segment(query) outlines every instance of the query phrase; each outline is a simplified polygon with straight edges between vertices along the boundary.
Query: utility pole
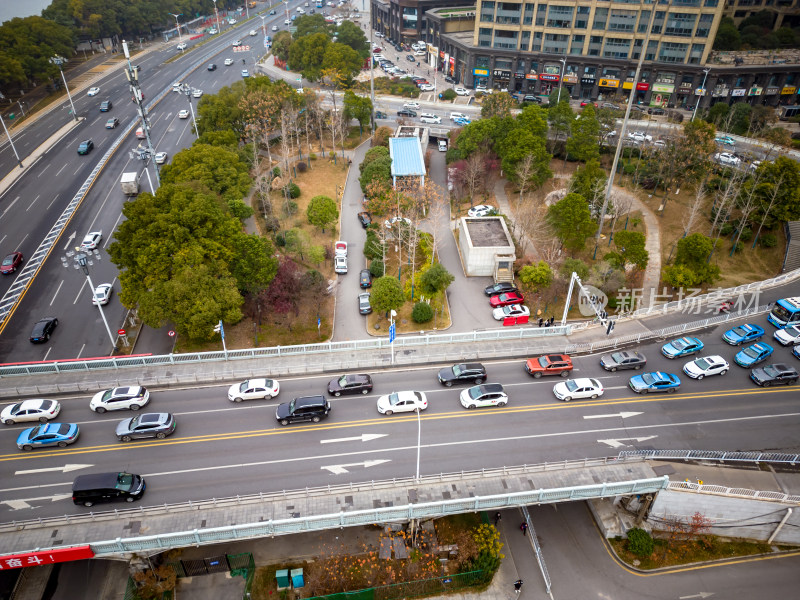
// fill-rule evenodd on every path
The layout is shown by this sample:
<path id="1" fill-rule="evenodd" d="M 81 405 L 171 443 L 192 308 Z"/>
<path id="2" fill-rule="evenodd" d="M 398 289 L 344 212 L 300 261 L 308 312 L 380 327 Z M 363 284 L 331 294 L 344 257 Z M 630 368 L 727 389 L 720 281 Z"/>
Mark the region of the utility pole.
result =
<path id="1" fill-rule="evenodd" d="M 371 133 L 373 137 L 375 133 L 375 105 L 374 82 L 374 73 L 373 44 L 373 28 L 372 24 L 373 14 L 370 10 L 370 20 L 369 24 L 370 38 L 369 58 L 370 82 L 370 95 L 372 107 L 371 116 Z"/>
<path id="2" fill-rule="evenodd" d="M 182 13 L 177 14 L 171 13 L 167 13 L 169 14 L 175 18 L 176 22 L 176 29 L 179 36 L 179 42 L 182 42 L 182 37 L 180 29 L 180 25 L 178 19 L 179 16 L 182 16 Z"/>
<path id="3" fill-rule="evenodd" d="M 127 62 L 127 68 L 125 73 L 128 80 L 133 99 L 137 106 L 137 111 L 140 117 L 147 147 L 146 152 L 149 156 L 144 158 L 154 159 L 155 155 L 155 151 L 151 141 L 150 130 L 146 108 L 143 103 L 143 97 L 141 89 L 139 85 L 139 69 L 134 69 L 130 61 L 130 55 L 127 42 L 123 39 L 122 44 L 123 51 Z M 160 176 L 158 166 L 153 159 L 157 184 L 160 188 Z"/>

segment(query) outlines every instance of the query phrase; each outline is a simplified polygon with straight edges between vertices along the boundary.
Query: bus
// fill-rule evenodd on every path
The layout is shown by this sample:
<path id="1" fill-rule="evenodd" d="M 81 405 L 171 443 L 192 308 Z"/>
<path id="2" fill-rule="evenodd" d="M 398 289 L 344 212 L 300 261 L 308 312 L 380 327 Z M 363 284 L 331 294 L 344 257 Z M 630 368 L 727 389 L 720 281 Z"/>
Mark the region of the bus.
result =
<path id="1" fill-rule="evenodd" d="M 778 300 L 768 316 L 768 321 L 775 326 L 779 328 L 784 328 L 790 325 L 800 324 L 800 297 L 791 297 Z"/>
<path id="2" fill-rule="evenodd" d="M 323 8 L 323 0 L 317 0 L 316 3 L 316 8 Z"/>

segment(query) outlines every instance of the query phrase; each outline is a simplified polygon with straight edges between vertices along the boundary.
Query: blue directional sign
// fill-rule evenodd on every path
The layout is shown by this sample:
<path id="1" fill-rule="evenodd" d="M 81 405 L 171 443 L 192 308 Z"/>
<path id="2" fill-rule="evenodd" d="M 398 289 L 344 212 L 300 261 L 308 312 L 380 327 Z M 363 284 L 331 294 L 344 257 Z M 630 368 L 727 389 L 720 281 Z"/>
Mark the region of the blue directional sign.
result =
<path id="1" fill-rule="evenodd" d="M 397 324 L 393 323 L 390 326 L 390 342 L 393 342 L 396 336 L 396 325 Z"/>

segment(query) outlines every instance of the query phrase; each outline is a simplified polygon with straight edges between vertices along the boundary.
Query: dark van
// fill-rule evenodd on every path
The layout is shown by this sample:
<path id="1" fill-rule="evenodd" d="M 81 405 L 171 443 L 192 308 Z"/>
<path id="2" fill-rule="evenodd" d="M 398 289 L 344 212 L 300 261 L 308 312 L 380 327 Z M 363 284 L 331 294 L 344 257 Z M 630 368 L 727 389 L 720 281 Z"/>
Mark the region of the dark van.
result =
<path id="1" fill-rule="evenodd" d="M 73 483 L 73 504 L 89 507 L 96 503 L 123 500 L 130 502 L 140 499 L 143 495 L 145 490 L 145 479 L 139 475 L 121 472 L 88 474 L 77 476 Z"/>

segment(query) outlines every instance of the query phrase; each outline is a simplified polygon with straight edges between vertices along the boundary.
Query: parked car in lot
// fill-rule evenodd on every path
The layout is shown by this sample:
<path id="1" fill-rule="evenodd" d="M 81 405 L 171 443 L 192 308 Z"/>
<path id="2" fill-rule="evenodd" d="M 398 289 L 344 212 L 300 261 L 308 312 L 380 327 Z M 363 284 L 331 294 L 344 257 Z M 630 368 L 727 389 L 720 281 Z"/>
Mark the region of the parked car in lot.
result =
<path id="1" fill-rule="evenodd" d="M 530 316 L 530 311 L 527 306 L 519 304 L 512 304 L 493 309 L 493 319 L 500 321 L 510 317 L 521 317 Z"/>
<path id="2" fill-rule="evenodd" d="M 615 372 L 621 370 L 631 369 L 638 370 L 645 366 L 647 361 L 644 355 L 638 352 L 632 351 L 619 351 L 611 354 L 601 356 L 600 362 L 600 366 L 607 371 Z"/>
<path id="3" fill-rule="evenodd" d="M 502 385 L 497 383 L 489 383 L 471 387 L 462 391 L 459 397 L 460 402 L 466 409 L 474 409 L 480 407 L 505 406 L 508 402 L 508 397 Z"/>
<path id="4" fill-rule="evenodd" d="M 372 287 L 372 277 L 371 272 L 367 269 L 361 269 L 359 276 L 359 284 L 362 289 L 366 289 Z"/>
<path id="5" fill-rule="evenodd" d="M 729 364 L 725 359 L 717 355 L 702 357 L 694 360 L 684 365 L 683 370 L 685 374 L 694 379 L 700 380 L 707 376 L 716 375 L 724 375 L 728 372 Z"/>
<path id="6" fill-rule="evenodd" d="M 553 391 L 554 395 L 560 400 L 565 401 L 570 401 L 574 399 L 595 399 L 603 395 L 604 389 L 602 385 L 597 379 L 591 378 L 581 378 L 577 379 L 570 379 L 558 383 L 554 386 Z"/>
<path id="7" fill-rule="evenodd" d="M 680 386 L 680 380 L 676 375 L 663 372 L 651 372 L 633 376 L 629 381 L 629 386 L 634 392 L 642 394 L 662 392 L 671 393 L 675 392 Z"/>
<path id="8" fill-rule="evenodd" d="M 334 257 L 334 269 L 335 273 L 340 274 L 346 274 L 348 269 L 347 268 L 347 257 L 343 255 L 339 255 Z"/>
<path id="9" fill-rule="evenodd" d="M 455 93 L 459 96 L 469 96 L 470 91 L 463 87 L 455 87 L 454 89 Z"/>
<path id="10" fill-rule="evenodd" d="M 735 355 L 734 360 L 738 365 L 747 368 L 751 367 L 765 360 L 773 354 L 774 350 L 772 346 L 763 342 L 757 342 L 741 350 Z"/>
<path id="11" fill-rule="evenodd" d="M 366 229 L 371 223 L 371 217 L 369 213 L 365 211 L 362 211 L 357 214 L 358 219 L 363 228 Z"/>
<path id="12" fill-rule="evenodd" d="M 470 208 L 467 213 L 468 217 L 475 218 L 483 217 L 488 216 L 496 212 L 495 207 L 488 205 L 477 205 Z"/>
<path id="13" fill-rule="evenodd" d="M 668 343 L 662 346 L 661 351 L 664 356 L 671 359 L 695 354 L 703 349 L 704 345 L 697 337 L 683 337 Z"/>
<path id="14" fill-rule="evenodd" d="M 0 264 L 0 273 L 5 275 L 14 273 L 22 264 L 24 260 L 24 255 L 20 252 L 14 252 L 5 256 Z"/>
<path id="15" fill-rule="evenodd" d="M 299 397 L 294 399 L 290 402 L 280 404 L 276 410 L 276 420 L 283 426 L 296 422 L 310 421 L 316 423 L 328 416 L 331 410 L 331 403 L 321 395 Z"/>
<path id="16" fill-rule="evenodd" d="M 722 336 L 723 341 L 731 345 L 739 345 L 760 339 L 765 334 L 764 329 L 757 325 L 751 324 L 745 324 L 733 328 L 725 332 Z"/>
<path id="17" fill-rule="evenodd" d="M 798 371 L 794 368 L 782 363 L 778 363 L 753 369 L 750 373 L 750 378 L 758 385 L 764 387 L 768 387 L 781 384 L 786 385 L 792 385 L 798 382 Z"/>
<path id="18" fill-rule="evenodd" d="M 408 391 L 400 391 L 379 397 L 377 401 L 377 409 L 380 414 L 390 415 L 397 412 L 413 412 L 419 410 L 425 410 L 428 405 L 427 397 L 424 392 Z"/>
<path id="19" fill-rule="evenodd" d="M 58 319 L 55 317 L 47 316 L 36 322 L 29 337 L 30 343 L 43 343 L 49 340 L 53 332 L 58 325 Z"/>
<path id="20" fill-rule="evenodd" d="M 511 292 L 517 292 L 518 288 L 514 284 L 510 282 L 500 282 L 487 286 L 484 290 L 485 296 L 490 296 L 502 293 Z"/>
<path id="21" fill-rule="evenodd" d="M 98 413 L 105 413 L 106 411 L 121 410 L 138 410 L 147 404 L 150 396 L 148 390 L 141 386 L 130 386 L 126 387 L 119 387 L 107 390 L 101 391 L 94 395 L 90 403 L 90 409 Z"/>
<path id="22" fill-rule="evenodd" d="M 370 302 L 370 292 L 365 292 L 358 295 L 359 313 L 365 315 L 372 313 L 372 308 Z"/>
<path id="23" fill-rule="evenodd" d="M 0 413 L 0 422 L 7 425 L 11 425 L 18 423 L 36 421 L 44 423 L 57 417 L 60 412 L 61 406 L 59 402 L 54 400 L 40 399 L 31 399 L 6 406 Z"/>
<path id="24" fill-rule="evenodd" d="M 346 241 L 339 240 L 334 243 L 334 256 L 347 256 L 348 250 L 348 246 Z"/>
<path id="25" fill-rule="evenodd" d="M 492 307 L 500 307 L 512 304 L 520 304 L 524 302 L 524 296 L 519 292 L 506 292 L 500 294 L 494 295 L 490 297 L 489 302 Z"/>
<path id="26" fill-rule="evenodd" d="M 373 382 L 371 376 L 367 374 L 347 374 L 334 379 L 330 380 L 327 387 L 328 394 L 338 397 L 347 394 L 367 394 L 373 390 Z"/>
<path id="27" fill-rule="evenodd" d="M 232 402 L 241 402 L 245 400 L 271 399 L 276 397 L 279 393 L 280 389 L 280 385 L 278 381 L 270 378 L 253 378 L 231 385 L 227 393 L 228 399 Z"/>
<path id="28" fill-rule="evenodd" d="M 55 446 L 63 448 L 77 441 L 80 432 L 78 424 L 70 423 L 45 423 L 32 428 L 25 429 L 19 435 L 17 439 L 17 445 L 19 449 L 26 451 L 30 451 L 36 448 L 51 447 Z"/>
<path id="29" fill-rule="evenodd" d="M 480 363 L 460 363 L 449 367 L 445 367 L 439 370 L 438 375 L 439 382 L 450 388 L 454 383 L 471 382 L 479 385 L 485 381 L 487 376 L 485 367 Z"/>
<path id="30" fill-rule="evenodd" d="M 539 378 L 543 376 L 556 375 L 566 378 L 573 369 L 573 365 L 571 359 L 568 355 L 560 354 L 545 355 L 535 358 L 528 359 L 525 364 L 526 371 L 535 378 Z"/>
<path id="31" fill-rule="evenodd" d="M 143 413 L 131 418 L 125 419 L 118 424 L 115 432 L 118 439 L 124 442 L 128 442 L 134 439 L 145 439 L 150 438 L 163 439 L 174 432 L 176 427 L 176 421 L 174 417 L 171 413 Z"/>

